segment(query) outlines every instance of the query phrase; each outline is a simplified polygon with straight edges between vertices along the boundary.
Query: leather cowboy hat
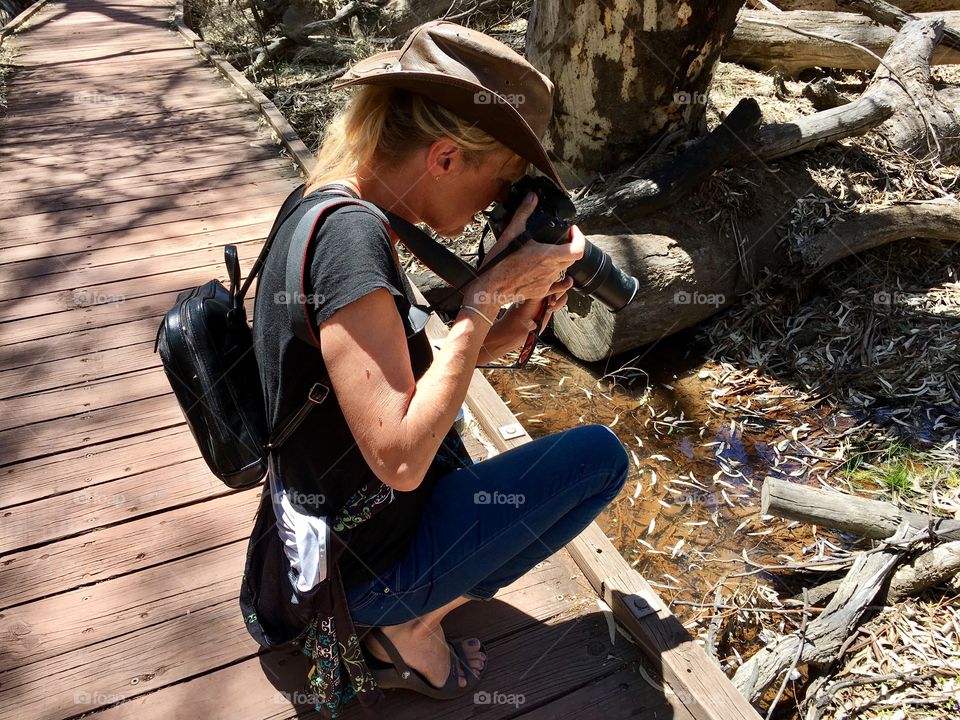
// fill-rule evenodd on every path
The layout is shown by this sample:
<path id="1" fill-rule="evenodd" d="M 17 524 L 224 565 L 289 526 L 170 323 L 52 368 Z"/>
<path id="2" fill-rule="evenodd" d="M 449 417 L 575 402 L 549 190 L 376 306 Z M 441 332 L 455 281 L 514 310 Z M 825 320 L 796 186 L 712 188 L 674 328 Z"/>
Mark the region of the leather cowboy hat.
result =
<path id="1" fill-rule="evenodd" d="M 389 85 L 418 93 L 447 108 L 468 122 L 472 122 L 532 164 L 565 190 L 557 172 L 540 140 L 546 131 L 553 109 L 553 83 L 510 47 L 480 32 L 446 21 L 439 20 L 425 23 L 417 27 L 399 50 L 379 53 L 355 64 L 332 88 L 363 84 Z"/>

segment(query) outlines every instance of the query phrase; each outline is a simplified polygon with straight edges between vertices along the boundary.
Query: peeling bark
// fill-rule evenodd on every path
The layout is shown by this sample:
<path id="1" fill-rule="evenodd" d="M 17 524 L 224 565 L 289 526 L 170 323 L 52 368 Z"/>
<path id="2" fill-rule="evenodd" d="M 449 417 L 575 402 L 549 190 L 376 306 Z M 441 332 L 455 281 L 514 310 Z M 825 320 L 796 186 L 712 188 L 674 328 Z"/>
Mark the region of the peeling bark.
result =
<path id="1" fill-rule="evenodd" d="M 527 33 L 527 58 L 554 81 L 557 87 L 554 116 L 547 143 L 563 161 L 559 173 L 573 186 L 581 185 L 598 172 L 605 172 L 641 155 L 655 137 L 680 130 L 685 135 L 697 136 L 705 132 L 705 101 L 721 48 L 734 29 L 736 14 L 745 0 L 646 0 L 642 2 L 582 3 L 575 0 L 539 0 L 534 5 Z"/>

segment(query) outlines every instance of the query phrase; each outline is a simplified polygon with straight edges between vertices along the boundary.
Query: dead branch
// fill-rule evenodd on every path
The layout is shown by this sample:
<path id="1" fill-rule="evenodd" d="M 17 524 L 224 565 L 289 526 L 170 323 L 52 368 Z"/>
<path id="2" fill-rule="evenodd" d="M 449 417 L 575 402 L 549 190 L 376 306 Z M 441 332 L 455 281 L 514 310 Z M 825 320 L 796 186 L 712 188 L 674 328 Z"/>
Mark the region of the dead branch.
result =
<path id="1" fill-rule="evenodd" d="M 803 639 L 796 633 L 785 636 L 761 649 L 738 669 L 732 681 L 746 698 L 756 703 L 777 678 L 799 657 L 798 663 L 824 664 L 832 661 L 841 645 L 859 621 L 866 606 L 872 599 L 899 559 L 901 551 L 888 546 L 878 552 L 861 553 L 824 612 L 806 626 Z M 910 537 L 913 531 L 905 524 L 894 536 L 895 541 Z"/>
<path id="2" fill-rule="evenodd" d="M 934 200 L 902 202 L 888 207 L 870 211 L 833 225 L 826 230 L 802 241 L 796 248 L 809 271 L 815 272 L 847 256 L 902 239 L 917 237 L 956 241 L 960 240 L 960 202 L 951 198 L 939 198 Z"/>
<path id="3" fill-rule="evenodd" d="M 859 12 L 884 25 L 899 31 L 908 21 L 919 19 L 915 16 L 883 0 L 838 0 L 840 5 Z M 956 50 L 960 50 L 960 34 L 949 26 L 945 28 L 942 44 Z"/>
<path id="4" fill-rule="evenodd" d="M 888 605 L 937 585 L 956 575 L 960 570 L 960 540 L 939 545 L 921 554 L 897 568 L 881 595 L 882 601 Z"/>

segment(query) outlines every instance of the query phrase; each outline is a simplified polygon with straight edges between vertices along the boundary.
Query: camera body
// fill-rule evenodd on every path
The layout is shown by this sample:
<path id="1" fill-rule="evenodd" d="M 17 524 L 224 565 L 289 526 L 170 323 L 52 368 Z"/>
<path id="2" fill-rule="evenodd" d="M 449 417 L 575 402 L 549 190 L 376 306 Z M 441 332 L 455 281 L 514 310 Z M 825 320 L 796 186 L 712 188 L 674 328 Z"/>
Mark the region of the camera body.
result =
<path id="1" fill-rule="evenodd" d="M 495 203 L 491 211 L 485 214 L 496 237 L 500 236 L 529 192 L 537 194 L 538 201 L 526 224 L 526 232 L 536 241 L 549 244 L 561 244 L 570 242 L 570 228 L 575 223 L 576 207 L 568 196 L 547 177 L 526 175 L 512 185 L 503 203 Z M 574 289 L 599 301 L 615 313 L 633 301 L 639 285 L 638 279 L 625 273 L 615 265 L 609 255 L 587 240 L 583 257 L 570 266 L 566 274 L 574 279 Z"/>

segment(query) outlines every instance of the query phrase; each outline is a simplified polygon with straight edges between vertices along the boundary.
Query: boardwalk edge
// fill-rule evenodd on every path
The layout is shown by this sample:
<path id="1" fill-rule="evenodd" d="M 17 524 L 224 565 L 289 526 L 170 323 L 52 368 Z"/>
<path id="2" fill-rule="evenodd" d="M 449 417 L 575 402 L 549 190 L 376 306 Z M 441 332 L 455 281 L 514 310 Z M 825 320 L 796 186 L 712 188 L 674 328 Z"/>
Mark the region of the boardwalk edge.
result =
<path id="1" fill-rule="evenodd" d="M 0 29 L 0 45 L 6 37 L 15 33 L 26 21 L 46 4 L 48 0 L 38 0 L 16 16 Z"/>

